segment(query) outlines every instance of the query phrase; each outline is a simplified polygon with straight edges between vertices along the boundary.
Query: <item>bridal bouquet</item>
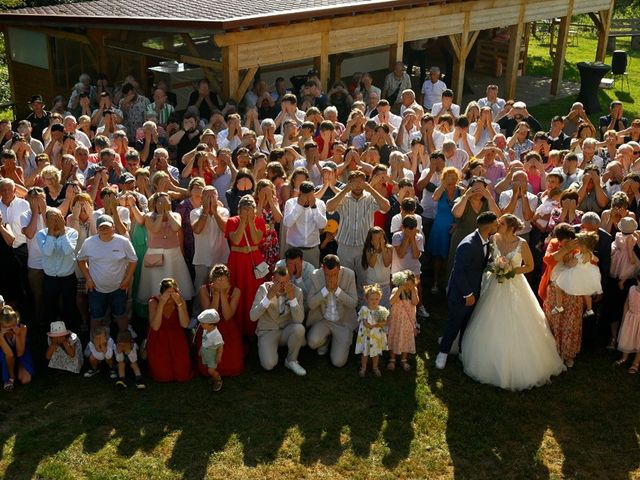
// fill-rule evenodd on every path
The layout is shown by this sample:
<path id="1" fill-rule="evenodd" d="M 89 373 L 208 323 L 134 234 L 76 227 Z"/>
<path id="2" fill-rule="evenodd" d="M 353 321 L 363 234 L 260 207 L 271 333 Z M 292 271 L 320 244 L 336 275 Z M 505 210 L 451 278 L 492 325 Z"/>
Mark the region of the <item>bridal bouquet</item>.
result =
<path id="1" fill-rule="evenodd" d="M 506 280 L 511 279 L 515 277 L 515 272 L 511 264 L 504 256 L 500 255 L 489 265 L 488 270 L 496 276 L 498 282 L 502 283 Z"/>

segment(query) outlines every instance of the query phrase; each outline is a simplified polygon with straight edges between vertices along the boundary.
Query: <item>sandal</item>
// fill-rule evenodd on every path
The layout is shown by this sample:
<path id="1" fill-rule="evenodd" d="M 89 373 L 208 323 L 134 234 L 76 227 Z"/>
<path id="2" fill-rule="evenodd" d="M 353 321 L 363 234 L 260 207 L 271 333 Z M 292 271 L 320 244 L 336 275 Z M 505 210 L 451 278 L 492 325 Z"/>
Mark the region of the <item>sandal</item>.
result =
<path id="1" fill-rule="evenodd" d="M 14 379 L 11 379 L 11 378 L 6 382 L 4 384 L 4 391 L 7 392 L 12 392 L 14 389 Z"/>
<path id="2" fill-rule="evenodd" d="M 372 370 L 373 374 L 377 377 L 381 377 L 382 376 L 381 372 L 379 368 L 372 368 Z"/>
<path id="3" fill-rule="evenodd" d="M 623 360 L 624 359 L 620 359 L 614 362 L 615 366 L 620 366 L 624 365 L 627 361 L 627 359 Z"/>
<path id="4" fill-rule="evenodd" d="M 387 370 L 392 371 L 394 371 L 396 367 L 396 361 L 394 360 L 390 360 L 387 365 Z"/>
<path id="5" fill-rule="evenodd" d="M 629 368 L 628 373 L 631 374 L 637 374 L 640 367 L 640 364 L 636 363 L 635 363 Z"/>
<path id="6" fill-rule="evenodd" d="M 366 375 L 366 368 L 360 368 L 358 373 L 360 378 L 364 378 Z"/>
<path id="7" fill-rule="evenodd" d="M 411 370 L 411 367 L 407 360 L 402 360 L 401 362 L 403 370 L 407 372 Z"/>
<path id="8" fill-rule="evenodd" d="M 213 381 L 213 390 L 214 392 L 218 392 L 222 389 L 223 383 L 222 379 L 220 378 Z"/>
<path id="9" fill-rule="evenodd" d="M 609 343 L 606 348 L 608 350 L 615 350 L 616 348 L 616 339 L 612 337 Z"/>

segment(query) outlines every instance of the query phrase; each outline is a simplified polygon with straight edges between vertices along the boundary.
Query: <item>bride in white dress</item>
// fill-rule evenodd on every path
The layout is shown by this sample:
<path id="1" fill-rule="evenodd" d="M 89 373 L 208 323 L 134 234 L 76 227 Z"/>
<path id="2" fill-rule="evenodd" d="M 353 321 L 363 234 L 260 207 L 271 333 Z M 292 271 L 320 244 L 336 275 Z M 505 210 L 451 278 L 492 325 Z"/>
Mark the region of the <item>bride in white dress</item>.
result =
<path id="1" fill-rule="evenodd" d="M 480 296 L 463 337 L 461 357 L 465 373 L 480 382 L 511 390 L 523 390 L 549 383 L 551 376 L 559 374 L 566 369 L 557 351 L 555 342 L 542 310 L 524 275 L 533 269 L 533 259 L 527 242 L 514 234 L 523 227 L 521 221 L 513 215 L 507 214 L 498 219 L 498 232 L 494 237 L 492 247 L 492 260 L 501 255 L 510 263 L 516 274 L 514 278 L 504 279 L 501 284 L 493 273 L 489 273 L 485 276 Z"/>

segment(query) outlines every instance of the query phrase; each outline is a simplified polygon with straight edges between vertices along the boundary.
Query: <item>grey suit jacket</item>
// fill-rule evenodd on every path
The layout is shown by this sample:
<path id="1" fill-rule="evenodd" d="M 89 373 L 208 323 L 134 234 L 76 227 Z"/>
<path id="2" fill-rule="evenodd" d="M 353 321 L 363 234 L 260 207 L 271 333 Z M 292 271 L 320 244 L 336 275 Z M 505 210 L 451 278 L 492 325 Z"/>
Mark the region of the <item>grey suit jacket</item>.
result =
<path id="1" fill-rule="evenodd" d="M 268 291 L 274 282 L 265 282 L 257 290 L 250 313 L 251 320 L 258 323 L 256 333 L 282 329 L 291 323 L 302 323 L 304 319 L 304 315 L 303 294 L 301 289 L 294 285 L 296 305 L 292 307 L 288 301 L 286 302 L 285 313 L 281 315 L 277 296 L 271 299 L 267 307 L 264 306 L 262 302 L 267 296 Z"/>
<path id="2" fill-rule="evenodd" d="M 358 302 L 355 274 L 351 269 L 341 266 L 338 280 L 338 284 L 341 291 L 337 297 L 337 307 L 339 320 L 337 323 L 355 330 L 358 324 L 355 310 Z M 309 311 L 307 319 L 307 325 L 310 326 L 319 321 L 325 318 L 325 314 L 327 302 L 327 298 L 323 295 L 322 290 L 326 285 L 325 277 L 322 268 L 315 270 L 311 278 L 311 286 L 308 295 L 308 301 Z"/>

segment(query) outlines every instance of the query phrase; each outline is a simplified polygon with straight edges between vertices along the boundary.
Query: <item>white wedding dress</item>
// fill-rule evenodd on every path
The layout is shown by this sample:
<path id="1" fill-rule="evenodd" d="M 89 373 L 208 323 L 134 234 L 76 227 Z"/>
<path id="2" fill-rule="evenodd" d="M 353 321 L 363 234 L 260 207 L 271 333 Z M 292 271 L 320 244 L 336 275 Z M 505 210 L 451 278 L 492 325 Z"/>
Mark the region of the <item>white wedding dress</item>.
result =
<path id="1" fill-rule="evenodd" d="M 487 273 L 484 278 L 480 296 L 463 337 L 461 357 L 465 373 L 477 381 L 511 390 L 523 390 L 549 383 L 551 376 L 559 374 L 566 369 L 557 351 L 555 341 L 549 328 L 544 314 L 524 275 L 519 273 L 513 278 L 499 283 L 493 274 Z M 514 268 L 522 266 L 521 240 L 517 247 L 505 256 Z M 493 252 L 500 252 L 494 241 Z"/>

